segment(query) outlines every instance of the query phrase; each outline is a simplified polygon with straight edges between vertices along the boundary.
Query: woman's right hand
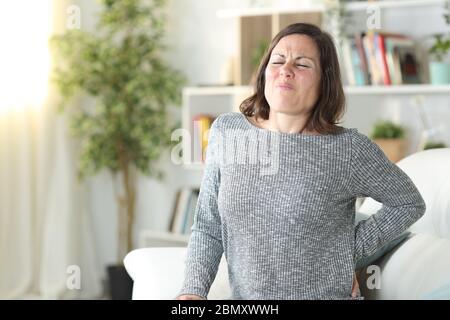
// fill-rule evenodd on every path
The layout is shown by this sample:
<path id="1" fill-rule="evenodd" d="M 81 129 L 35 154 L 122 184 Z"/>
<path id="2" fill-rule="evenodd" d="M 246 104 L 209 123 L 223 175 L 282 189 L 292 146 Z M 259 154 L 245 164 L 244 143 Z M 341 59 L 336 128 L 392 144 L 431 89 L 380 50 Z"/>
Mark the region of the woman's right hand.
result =
<path id="1" fill-rule="evenodd" d="M 177 297 L 176 296 L 176 300 L 206 300 L 202 297 L 197 295 L 185 294 L 186 295 L 181 295 Z"/>

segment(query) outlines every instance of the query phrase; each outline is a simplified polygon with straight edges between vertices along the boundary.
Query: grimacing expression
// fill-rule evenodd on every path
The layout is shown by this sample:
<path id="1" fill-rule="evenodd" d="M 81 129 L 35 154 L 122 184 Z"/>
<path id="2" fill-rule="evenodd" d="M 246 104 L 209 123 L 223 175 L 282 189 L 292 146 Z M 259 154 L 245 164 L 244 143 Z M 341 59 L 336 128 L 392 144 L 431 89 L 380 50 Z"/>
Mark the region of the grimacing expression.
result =
<path id="1" fill-rule="evenodd" d="M 264 94 L 272 112 L 278 112 L 293 115 L 308 114 L 317 102 L 320 86 L 321 70 L 319 53 L 316 45 L 312 39 L 306 35 L 292 34 L 282 38 L 272 50 L 268 64 L 265 70 L 265 83 Z"/>

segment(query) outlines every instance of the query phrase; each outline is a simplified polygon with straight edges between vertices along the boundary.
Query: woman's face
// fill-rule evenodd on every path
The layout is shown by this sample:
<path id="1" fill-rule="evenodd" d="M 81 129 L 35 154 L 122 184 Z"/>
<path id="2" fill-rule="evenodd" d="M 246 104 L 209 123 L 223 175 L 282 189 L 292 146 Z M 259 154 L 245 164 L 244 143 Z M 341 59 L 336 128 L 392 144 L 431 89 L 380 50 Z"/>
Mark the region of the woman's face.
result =
<path id="1" fill-rule="evenodd" d="M 321 74 L 319 52 L 313 40 L 305 35 L 294 34 L 283 37 L 274 48 L 271 53 L 270 59 L 265 71 L 265 88 L 264 93 L 272 113 L 273 111 L 293 115 L 308 114 L 314 106 L 318 98 L 319 85 Z"/>

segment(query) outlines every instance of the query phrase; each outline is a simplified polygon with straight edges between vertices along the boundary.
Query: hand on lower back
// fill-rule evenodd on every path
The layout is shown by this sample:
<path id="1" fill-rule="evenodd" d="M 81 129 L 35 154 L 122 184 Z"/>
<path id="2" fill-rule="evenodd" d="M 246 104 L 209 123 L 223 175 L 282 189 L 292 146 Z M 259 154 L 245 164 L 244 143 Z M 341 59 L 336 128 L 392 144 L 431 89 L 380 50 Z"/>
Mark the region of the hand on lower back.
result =
<path id="1" fill-rule="evenodd" d="M 357 279 L 357 275 L 355 272 L 353 280 L 352 291 L 351 295 L 352 297 L 356 297 L 360 294 L 359 289 L 359 284 Z"/>
<path id="2" fill-rule="evenodd" d="M 181 295 L 177 297 L 176 296 L 176 300 L 206 300 L 202 297 L 197 295 L 184 294 L 186 295 Z"/>

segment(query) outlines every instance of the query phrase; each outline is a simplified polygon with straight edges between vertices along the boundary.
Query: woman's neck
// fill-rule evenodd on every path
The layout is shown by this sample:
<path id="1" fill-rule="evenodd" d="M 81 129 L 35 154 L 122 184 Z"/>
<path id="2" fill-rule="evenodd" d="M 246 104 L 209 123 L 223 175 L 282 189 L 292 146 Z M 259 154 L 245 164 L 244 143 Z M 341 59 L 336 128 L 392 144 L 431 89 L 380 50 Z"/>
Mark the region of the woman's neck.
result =
<path id="1" fill-rule="evenodd" d="M 275 131 L 285 133 L 294 134 L 292 133 L 305 134 L 312 134 L 306 129 L 308 117 L 305 115 L 290 115 L 283 113 L 279 113 L 271 112 L 267 120 L 262 119 L 258 119 L 260 126 L 271 131 Z"/>

